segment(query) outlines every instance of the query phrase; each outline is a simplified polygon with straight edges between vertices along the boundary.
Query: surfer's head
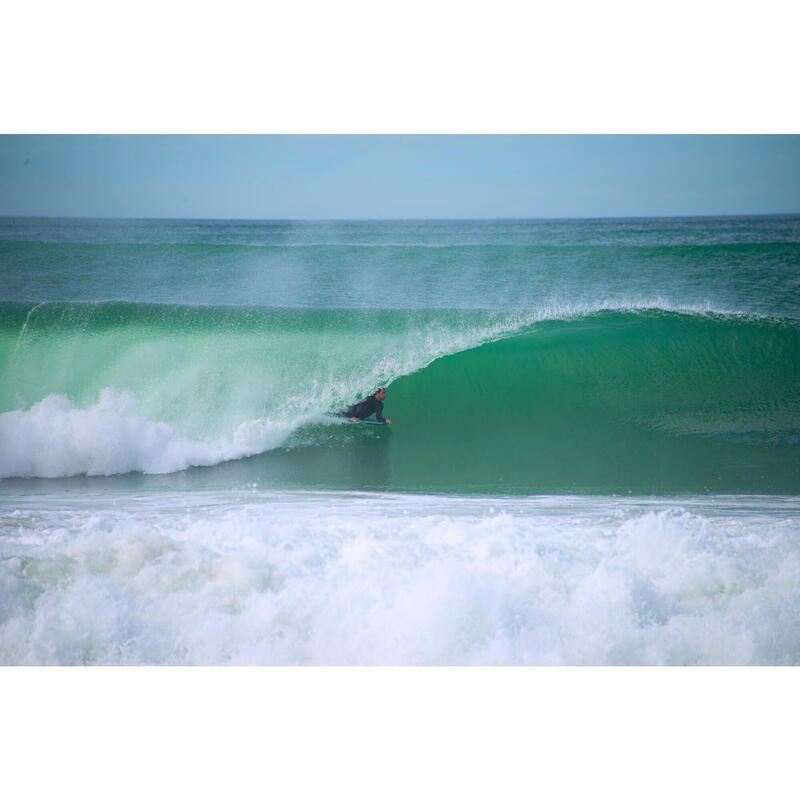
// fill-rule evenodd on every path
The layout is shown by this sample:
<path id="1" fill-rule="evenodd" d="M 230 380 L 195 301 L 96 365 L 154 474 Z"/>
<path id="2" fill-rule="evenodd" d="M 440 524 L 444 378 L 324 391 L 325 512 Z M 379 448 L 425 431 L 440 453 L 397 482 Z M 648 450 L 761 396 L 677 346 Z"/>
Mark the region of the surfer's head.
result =
<path id="1" fill-rule="evenodd" d="M 375 396 L 377 400 L 381 401 L 385 398 L 386 394 L 386 392 L 384 388 L 379 388 L 375 393 L 374 397 Z"/>

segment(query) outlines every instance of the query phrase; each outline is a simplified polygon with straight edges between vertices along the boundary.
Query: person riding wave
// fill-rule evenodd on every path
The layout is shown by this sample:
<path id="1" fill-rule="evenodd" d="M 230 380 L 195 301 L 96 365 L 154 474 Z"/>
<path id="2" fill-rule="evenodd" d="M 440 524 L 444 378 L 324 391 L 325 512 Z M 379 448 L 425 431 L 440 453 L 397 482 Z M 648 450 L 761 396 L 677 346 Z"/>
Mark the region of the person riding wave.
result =
<path id="1" fill-rule="evenodd" d="M 342 412 L 341 416 L 349 417 L 352 421 L 356 422 L 365 419 L 375 413 L 377 422 L 384 422 L 391 425 L 391 420 L 384 418 L 382 414 L 383 410 L 383 401 L 386 395 L 385 388 L 379 388 L 376 392 Z"/>

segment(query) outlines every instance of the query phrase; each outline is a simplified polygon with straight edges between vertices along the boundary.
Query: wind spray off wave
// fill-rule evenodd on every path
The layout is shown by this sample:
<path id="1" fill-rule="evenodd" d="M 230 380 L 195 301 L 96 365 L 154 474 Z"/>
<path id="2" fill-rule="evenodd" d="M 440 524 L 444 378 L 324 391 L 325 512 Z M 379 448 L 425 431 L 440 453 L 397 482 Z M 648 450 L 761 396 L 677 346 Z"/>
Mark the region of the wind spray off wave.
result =
<path id="1" fill-rule="evenodd" d="M 436 358 L 500 336 L 526 323 L 526 316 L 518 313 L 317 311 L 154 306 L 109 304 L 1 304 L 0 362 L 4 377 L 0 394 L 0 433 L 7 445 L 0 464 L 0 476 L 106 474 L 129 471 L 168 472 L 194 465 L 207 465 L 270 450 L 286 442 L 290 433 L 310 420 L 347 405 L 376 386 L 422 368 Z"/>

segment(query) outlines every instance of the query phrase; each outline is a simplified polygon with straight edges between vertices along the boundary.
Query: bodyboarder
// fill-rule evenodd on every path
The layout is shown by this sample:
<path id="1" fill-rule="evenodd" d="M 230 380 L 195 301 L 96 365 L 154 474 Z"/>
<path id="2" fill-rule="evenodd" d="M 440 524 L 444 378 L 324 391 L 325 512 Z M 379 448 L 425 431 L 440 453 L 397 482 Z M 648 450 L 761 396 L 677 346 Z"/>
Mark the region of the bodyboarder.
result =
<path id="1" fill-rule="evenodd" d="M 385 388 L 379 388 L 375 393 L 370 395 L 360 402 L 355 404 L 342 412 L 341 416 L 349 417 L 352 421 L 357 422 L 365 419 L 375 413 L 377 422 L 384 422 L 391 425 L 391 420 L 384 418 L 382 414 L 383 410 L 383 401 L 386 395 Z"/>

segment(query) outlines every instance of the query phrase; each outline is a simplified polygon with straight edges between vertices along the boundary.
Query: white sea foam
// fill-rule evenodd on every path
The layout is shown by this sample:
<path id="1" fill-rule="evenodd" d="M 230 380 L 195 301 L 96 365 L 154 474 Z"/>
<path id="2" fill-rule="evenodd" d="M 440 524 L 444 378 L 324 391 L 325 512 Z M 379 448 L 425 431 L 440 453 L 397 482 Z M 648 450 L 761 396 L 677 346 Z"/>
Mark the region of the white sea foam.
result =
<path id="1" fill-rule="evenodd" d="M 264 451 L 278 446 L 284 442 L 301 419 L 296 420 L 295 424 L 265 419 L 252 420 L 237 427 L 230 439 L 218 438 L 207 442 L 194 440 L 183 436 L 167 423 L 151 421 L 138 414 L 133 394 L 107 389 L 102 391 L 98 402 L 86 408 L 76 407 L 65 397 L 52 394 L 28 410 L 19 410 L 0 414 L 0 477 L 63 477 L 75 475 L 109 475 L 136 471 L 148 473 L 168 473 L 194 466 L 210 465 Z"/>
<path id="2" fill-rule="evenodd" d="M 0 519 L 0 663 L 18 664 L 800 664 L 800 505 L 796 499 L 720 498 L 639 501 L 610 498 L 471 499 L 359 494 L 265 493 L 254 490 L 244 493 L 149 496 L 6 497 Z"/>

